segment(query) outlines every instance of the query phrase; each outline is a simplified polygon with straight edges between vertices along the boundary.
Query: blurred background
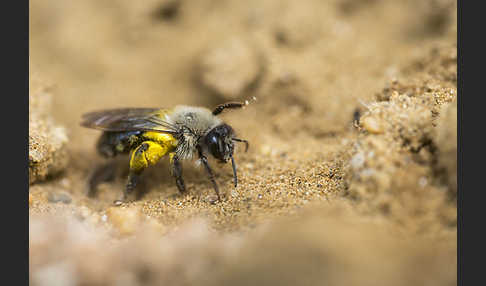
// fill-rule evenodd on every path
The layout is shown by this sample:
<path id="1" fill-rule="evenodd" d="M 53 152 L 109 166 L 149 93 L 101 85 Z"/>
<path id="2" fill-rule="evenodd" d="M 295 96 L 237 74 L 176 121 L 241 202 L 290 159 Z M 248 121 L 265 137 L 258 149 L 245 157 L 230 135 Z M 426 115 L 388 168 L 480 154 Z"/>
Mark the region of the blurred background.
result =
<path id="1" fill-rule="evenodd" d="M 33 285 L 179 285 L 243 285 L 254 284 L 279 285 L 456 285 L 456 147 L 457 46 L 457 2 L 449 0 L 407 0 L 250 1 L 210 0 L 82 1 L 30 0 L 30 59 L 29 132 L 30 280 Z M 100 132 L 79 127 L 83 112 L 120 107 L 170 107 L 180 104 L 213 107 L 226 101 L 251 101 L 245 109 L 223 113 L 222 118 L 234 127 L 239 137 L 250 141 L 250 152 L 237 151 L 240 186 L 234 190 L 229 166 L 215 166 L 218 182 L 224 190 L 225 201 L 213 206 L 206 200 L 213 190 L 201 170 L 188 163 L 183 164 L 189 195 L 179 196 L 166 162 L 146 172 L 144 191 L 137 200 L 117 209 L 110 204 L 122 191 L 126 177 L 127 158 L 119 158 L 120 170 L 114 181 L 102 184 L 96 198 L 86 198 L 86 182 L 96 167 L 106 162 L 96 153 L 95 144 Z"/>

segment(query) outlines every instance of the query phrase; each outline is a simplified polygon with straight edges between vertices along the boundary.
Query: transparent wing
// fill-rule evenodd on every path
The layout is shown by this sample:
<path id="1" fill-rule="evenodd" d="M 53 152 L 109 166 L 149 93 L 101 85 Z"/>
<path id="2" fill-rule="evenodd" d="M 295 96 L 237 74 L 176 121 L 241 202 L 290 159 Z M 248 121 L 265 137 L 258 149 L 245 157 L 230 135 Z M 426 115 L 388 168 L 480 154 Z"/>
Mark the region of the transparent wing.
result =
<path id="1" fill-rule="evenodd" d="M 104 110 L 87 113 L 83 115 L 81 125 L 85 127 L 107 131 L 153 131 L 176 134 L 177 132 L 177 128 L 163 119 L 165 114 L 166 114 L 171 110 L 156 108 L 120 108 L 118 109 Z"/>

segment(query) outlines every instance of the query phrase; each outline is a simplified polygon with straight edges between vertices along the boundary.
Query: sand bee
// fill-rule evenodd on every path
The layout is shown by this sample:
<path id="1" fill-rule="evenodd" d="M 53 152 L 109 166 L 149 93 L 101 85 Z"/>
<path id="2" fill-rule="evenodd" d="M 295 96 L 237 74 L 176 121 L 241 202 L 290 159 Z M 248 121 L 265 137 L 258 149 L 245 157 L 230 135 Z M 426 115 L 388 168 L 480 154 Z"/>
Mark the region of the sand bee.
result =
<path id="1" fill-rule="evenodd" d="M 246 144 L 245 152 L 248 148 L 248 141 L 236 138 L 232 127 L 222 121 L 217 115 L 227 108 L 242 108 L 246 103 L 232 102 L 219 105 L 212 111 L 202 107 L 178 106 L 172 109 L 146 108 L 126 108 L 96 111 L 84 114 L 81 126 L 102 130 L 103 132 L 97 143 L 97 150 L 104 157 L 114 157 L 118 154 L 129 154 L 129 173 L 122 200 L 115 201 L 116 205 L 123 202 L 136 186 L 140 175 L 148 166 L 156 164 L 164 155 L 169 154 L 172 174 L 175 178 L 177 187 L 182 194 L 186 191 L 182 175 L 182 167 L 180 161 L 197 158 L 204 167 L 212 184 L 219 201 L 220 193 L 211 168 L 208 163 L 207 153 L 223 163 L 227 163 L 231 159 L 235 188 L 237 184 L 237 176 L 236 165 L 233 157 L 234 147 L 234 142 L 241 142 Z"/>

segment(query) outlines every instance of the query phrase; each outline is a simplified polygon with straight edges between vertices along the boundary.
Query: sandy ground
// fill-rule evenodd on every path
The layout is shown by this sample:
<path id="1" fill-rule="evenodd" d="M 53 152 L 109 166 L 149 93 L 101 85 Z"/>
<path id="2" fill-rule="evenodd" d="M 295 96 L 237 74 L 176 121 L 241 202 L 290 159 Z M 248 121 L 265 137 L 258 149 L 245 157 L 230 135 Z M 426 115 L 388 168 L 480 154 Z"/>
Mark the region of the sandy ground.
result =
<path id="1" fill-rule="evenodd" d="M 29 155 L 30 283 L 37 285 L 456 285 L 457 91 L 456 2 L 447 0 L 421 1 L 338 0 L 324 1 L 180 1 L 164 0 L 136 1 L 31 1 L 30 6 L 30 96 Z M 101 184 L 94 199 L 87 196 L 87 183 L 94 169 L 108 162 L 96 153 L 95 145 L 100 132 L 78 126 L 83 112 L 118 107 L 170 107 L 179 104 L 213 107 L 221 102 L 249 99 L 250 104 L 242 110 L 224 112 L 222 118 L 235 129 L 239 137 L 250 141 L 249 152 L 237 148 L 235 157 L 238 164 L 239 186 L 233 188 L 231 166 L 213 163 L 224 201 L 211 205 L 213 189 L 202 168 L 184 161 L 184 176 L 188 193 L 179 195 L 166 159 L 144 173 L 143 184 L 130 202 L 115 208 L 111 202 L 120 196 L 127 178 L 127 157 L 117 158 L 115 180 Z"/>

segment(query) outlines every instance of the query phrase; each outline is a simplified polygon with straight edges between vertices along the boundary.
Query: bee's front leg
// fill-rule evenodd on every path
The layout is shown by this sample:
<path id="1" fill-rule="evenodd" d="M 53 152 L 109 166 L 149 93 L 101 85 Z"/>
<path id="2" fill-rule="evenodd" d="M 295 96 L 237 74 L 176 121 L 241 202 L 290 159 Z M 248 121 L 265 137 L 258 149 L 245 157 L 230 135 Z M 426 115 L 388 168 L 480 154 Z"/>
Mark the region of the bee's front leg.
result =
<path id="1" fill-rule="evenodd" d="M 218 201 L 221 201 L 219 190 L 218 186 L 215 180 L 213 172 L 209 165 L 207 158 L 203 153 L 200 147 L 198 147 L 198 151 L 200 159 L 205 168 L 207 173 L 208 173 L 209 178 L 213 185 L 213 187 L 216 193 Z"/>
<path id="2" fill-rule="evenodd" d="M 170 160 L 172 167 L 172 174 L 175 178 L 178 189 L 181 193 L 185 193 L 186 191 L 184 182 L 182 176 L 182 166 L 176 153 L 170 153 Z"/>

